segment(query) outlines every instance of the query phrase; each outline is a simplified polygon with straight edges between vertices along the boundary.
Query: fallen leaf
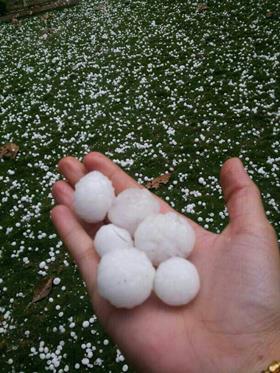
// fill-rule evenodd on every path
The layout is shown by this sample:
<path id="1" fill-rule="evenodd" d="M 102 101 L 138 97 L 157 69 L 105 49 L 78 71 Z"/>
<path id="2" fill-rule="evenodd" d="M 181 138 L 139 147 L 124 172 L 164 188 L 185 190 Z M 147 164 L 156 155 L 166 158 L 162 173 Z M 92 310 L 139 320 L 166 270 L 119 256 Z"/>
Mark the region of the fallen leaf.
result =
<path id="1" fill-rule="evenodd" d="M 19 147 L 17 144 L 13 143 L 7 143 L 1 146 L 0 147 L 0 159 L 4 157 L 6 158 L 10 158 L 15 159 L 17 154 L 19 151 Z"/>
<path id="2" fill-rule="evenodd" d="M 47 297 L 50 293 L 52 289 L 53 285 L 53 281 L 54 277 L 52 276 L 53 277 L 49 277 L 42 280 L 35 289 L 33 295 L 32 304 L 37 302 Z"/>
<path id="3" fill-rule="evenodd" d="M 201 13 L 208 10 L 208 8 L 207 4 L 203 3 L 199 3 L 197 7 L 197 11 L 200 13 Z"/>
<path id="4" fill-rule="evenodd" d="M 171 173 L 168 173 L 161 175 L 152 180 L 146 184 L 146 188 L 149 189 L 157 189 L 159 188 L 161 184 L 167 184 L 171 176 Z"/>
<path id="5" fill-rule="evenodd" d="M 277 14 L 271 11 L 268 11 L 266 14 L 266 18 L 269 19 L 277 19 L 279 18 L 279 14 Z"/>

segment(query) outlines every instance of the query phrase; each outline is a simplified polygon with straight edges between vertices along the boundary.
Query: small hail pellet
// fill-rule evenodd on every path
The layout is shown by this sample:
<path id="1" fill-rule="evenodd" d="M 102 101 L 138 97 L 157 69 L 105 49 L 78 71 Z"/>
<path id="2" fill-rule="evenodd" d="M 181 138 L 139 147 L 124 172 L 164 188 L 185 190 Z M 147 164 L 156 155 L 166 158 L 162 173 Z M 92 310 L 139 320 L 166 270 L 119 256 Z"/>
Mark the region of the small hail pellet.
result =
<path id="1" fill-rule="evenodd" d="M 92 171 L 87 174 L 78 181 L 75 186 L 74 197 L 74 210 L 79 217 L 85 221 L 90 223 L 94 223 L 99 222 L 103 220 L 107 214 L 112 204 L 115 197 L 114 190 L 112 183 L 107 177 L 98 171 Z"/>
<path id="2" fill-rule="evenodd" d="M 177 306 L 186 305 L 195 298 L 199 291 L 200 287 L 200 279 L 196 267 L 189 261 L 185 259 L 177 257 L 173 257 L 160 264 L 156 272 L 154 283 L 154 290 L 157 296 L 165 303 L 171 306 Z"/>

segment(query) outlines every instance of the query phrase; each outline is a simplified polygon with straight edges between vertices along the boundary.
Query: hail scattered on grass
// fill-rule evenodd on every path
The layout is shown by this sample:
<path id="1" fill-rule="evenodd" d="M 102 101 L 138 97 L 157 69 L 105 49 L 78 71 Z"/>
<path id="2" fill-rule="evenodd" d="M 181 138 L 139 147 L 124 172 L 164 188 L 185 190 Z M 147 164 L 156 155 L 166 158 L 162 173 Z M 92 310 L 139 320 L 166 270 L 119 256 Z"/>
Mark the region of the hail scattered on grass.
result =
<path id="1" fill-rule="evenodd" d="M 140 182 L 144 183 L 166 172 L 173 172 L 170 182 L 155 192 L 179 211 L 185 213 L 205 227 L 217 232 L 222 230 L 228 220 L 218 180 L 220 165 L 229 157 L 239 155 L 249 173 L 260 186 L 268 217 L 279 233 L 280 142 L 279 137 L 279 21 L 280 3 L 275 1 L 259 2 L 252 0 L 211 1 L 206 12 L 198 13 L 196 2 L 157 0 L 152 2 L 145 0 L 134 1 L 106 0 L 106 7 L 98 7 L 98 0 L 82 1 L 77 7 L 55 12 L 47 21 L 37 17 L 23 20 L 21 25 L 0 24 L 0 143 L 15 142 L 21 147 L 16 160 L 0 160 L 0 184 L 1 288 L 0 365 L 6 371 L 93 371 L 117 372 L 129 370 L 122 354 L 110 341 L 92 313 L 84 285 L 50 222 L 49 211 L 54 202 L 50 193 L 51 185 L 60 178 L 56 166 L 61 157 L 72 154 L 80 159 L 92 149 L 104 152 Z M 34 288 L 41 278 L 48 276 L 58 277 L 48 298 L 28 308 Z M 276 17 L 266 17 L 269 9 Z"/>

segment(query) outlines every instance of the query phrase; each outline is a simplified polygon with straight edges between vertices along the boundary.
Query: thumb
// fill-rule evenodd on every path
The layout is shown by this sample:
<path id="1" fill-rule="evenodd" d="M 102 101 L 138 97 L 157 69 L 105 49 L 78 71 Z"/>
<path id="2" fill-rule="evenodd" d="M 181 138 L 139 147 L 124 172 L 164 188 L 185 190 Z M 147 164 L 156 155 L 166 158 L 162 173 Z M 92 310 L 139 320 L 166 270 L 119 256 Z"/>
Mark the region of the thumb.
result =
<path id="1" fill-rule="evenodd" d="M 255 183 L 251 180 L 243 166 L 243 165 L 239 158 L 231 158 L 223 164 L 220 174 L 220 181 L 228 210 L 230 219 L 230 224 L 235 226 L 239 230 L 255 228 L 258 226 L 262 226 L 268 223 L 263 206 L 260 192 Z"/>

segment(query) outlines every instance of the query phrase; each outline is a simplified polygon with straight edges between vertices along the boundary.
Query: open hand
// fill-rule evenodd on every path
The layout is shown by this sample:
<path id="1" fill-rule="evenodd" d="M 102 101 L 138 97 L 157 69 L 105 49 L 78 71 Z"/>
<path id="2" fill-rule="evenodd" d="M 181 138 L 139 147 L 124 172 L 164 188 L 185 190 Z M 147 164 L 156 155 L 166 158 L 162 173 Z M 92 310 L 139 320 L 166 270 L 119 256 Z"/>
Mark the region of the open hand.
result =
<path id="1" fill-rule="evenodd" d="M 220 235 L 209 232 L 188 219 L 195 230 L 197 239 L 195 247 L 190 259 L 197 267 L 201 280 L 201 289 L 194 301 L 183 307 L 168 307 L 153 295 L 143 304 L 131 310 L 117 309 L 99 296 L 96 289 L 96 270 L 99 259 L 94 249 L 93 236 L 101 224 L 89 224 L 79 221 L 72 210 L 74 185 L 86 173 L 93 170 L 98 170 L 110 178 L 117 194 L 128 187 L 143 188 L 103 154 L 94 152 L 87 155 L 82 163 L 71 157 L 66 157 L 59 162 L 59 167 L 67 181 L 57 181 L 53 187 L 53 194 L 57 204 L 51 212 L 52 221 L 78 267 L 84 280 L 96 314 L 106 330 L 120 348 L 128 360 L 140 372 L 163 373 L 208 372 L 206 373 L 259 372 L 274 359 L 280 358 L 280 257 L 275 233 L 265 215 L 259 191 L 244 169 L 240 160 L 236 158 L 226 161 L 221 170 L 221 183 L 231 222 Z M 173 210 L 168 204 L 160 200 L 162 213 Z"/>

